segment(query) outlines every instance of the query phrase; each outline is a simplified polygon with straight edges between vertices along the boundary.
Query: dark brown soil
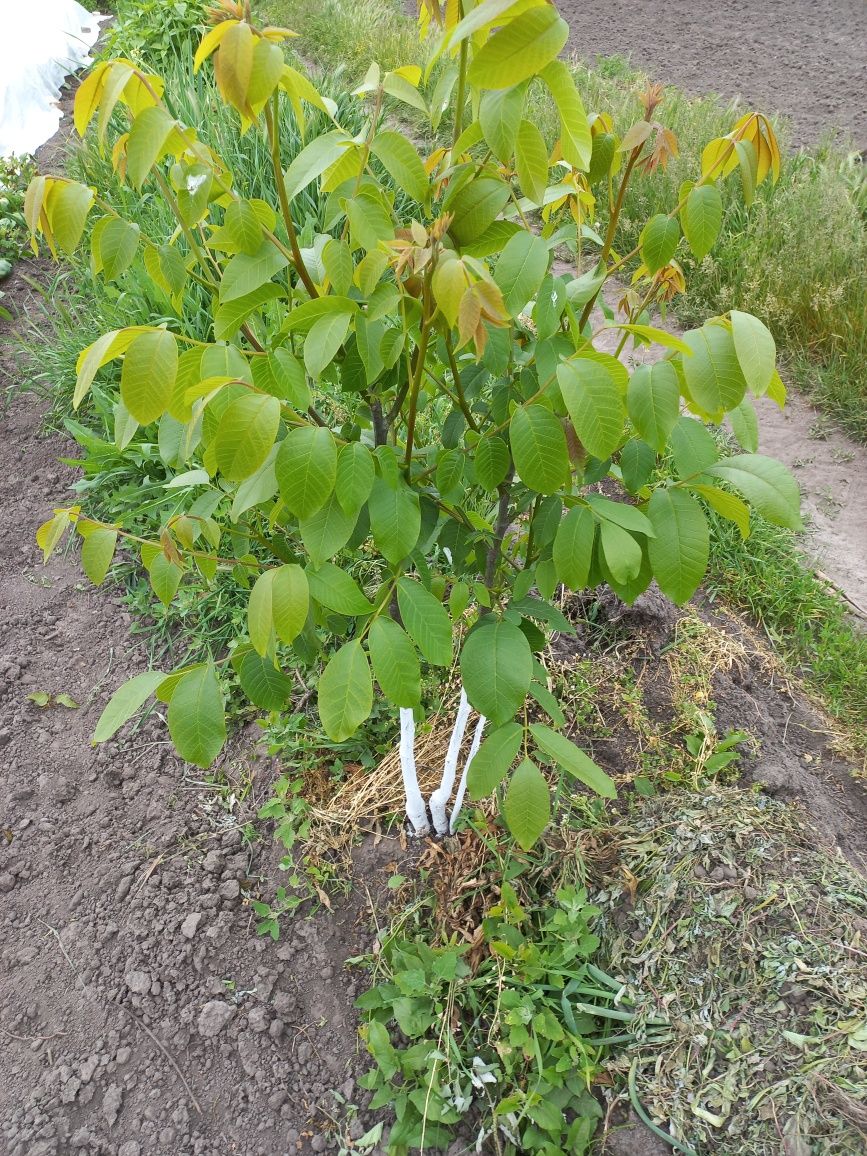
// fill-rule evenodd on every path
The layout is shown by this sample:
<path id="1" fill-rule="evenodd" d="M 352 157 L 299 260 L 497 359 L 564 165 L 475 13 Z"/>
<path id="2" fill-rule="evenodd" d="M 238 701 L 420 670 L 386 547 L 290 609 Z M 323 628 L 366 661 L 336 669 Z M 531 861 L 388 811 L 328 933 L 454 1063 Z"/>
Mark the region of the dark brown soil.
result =
<path id="1" fill-rule="evenodd" d="M 603 4 L 588 4 L 580 0 L 558 0 L 558 5 L 571 30 L 569 46 L 580 57 L 591 61 L 596 55 L 624 55 L 658 81 L 676 84 L 693 95 L 718 94 L 726 98 L 740 97 L 750 105 L 768 113 L 780 111 L 791 120 L 795 144 L 815 143 L 831 127 L 852 135 L 856 148 L 867 149 L 867 7 L 862 0 L 771 0 L 761 5 L 752 0 L 731 0 L 725 3 L 673 3 L 669 0 L 608 0 Z"/>

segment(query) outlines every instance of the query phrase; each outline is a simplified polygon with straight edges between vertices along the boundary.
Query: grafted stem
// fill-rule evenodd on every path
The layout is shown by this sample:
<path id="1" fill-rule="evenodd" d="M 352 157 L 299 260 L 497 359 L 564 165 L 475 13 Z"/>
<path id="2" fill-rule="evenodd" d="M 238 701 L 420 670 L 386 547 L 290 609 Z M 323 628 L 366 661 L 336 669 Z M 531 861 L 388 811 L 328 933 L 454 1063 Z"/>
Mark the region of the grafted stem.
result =
<path id="1" fill-rule="evenodd" d="M 469 752 L 463 770 L 449 824 L 449 833 L 454 834 L 465 794 L 470 766 L 480 746 L 486 722 L 485 716 L 480 716 L 478 720 Z"/>
<path id="2" fill-rule="evenodd" d="M 458 759 L 471 708 L 465 690 L 462 689 L 459 706 L 444 764 L 440 787 L 430 796 L 430 809 L 435 831 L 440 835 L 445 835 L 448 831 L 447 803 L 452 793 L 456 776 Z"/>
<path id="3" fill-rule="evenodd" d="M 415 728 L 413 710 L 409 708 L 400 708 L 400 720 L 401 732 L 399 754 L 405 794 L 407 815 L 416 835 L 420 836 L 428 833 L 429 829 L 427 810 L 418 782 L 414 751 Z"/>

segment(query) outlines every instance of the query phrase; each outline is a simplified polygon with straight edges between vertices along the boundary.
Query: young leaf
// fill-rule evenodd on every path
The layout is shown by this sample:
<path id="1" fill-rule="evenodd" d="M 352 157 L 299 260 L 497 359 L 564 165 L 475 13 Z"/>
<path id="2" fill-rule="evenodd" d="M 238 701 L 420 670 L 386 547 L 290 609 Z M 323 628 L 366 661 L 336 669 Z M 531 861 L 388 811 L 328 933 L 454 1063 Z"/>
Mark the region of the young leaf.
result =
<path id="1" fill-rule="evenodd" d="M 569 739 L 541 723 L 535 723 L 530 725 L 530 730 L 539 747 L 555 761 L 561 768 L 588 787 L 600 796 L 613 799 L 617 797 L 616 787 L 612 779 Z"/>
<path id="2" fill-rule="evenodd" d="M 220 285 L 220 300 L 222 304 L 245 298 L 270 281 L 272 277 L 288 266 L 288 259 L 274 245 L 271 240 L 262 240 L 259 250 L 253 255 L 243 252 L 232 258 L 226 266 Z"/>
<path id="3" fill-rule="evenodd" d="M 523 120 L 519 124 L 515 145 L 515 157 L 516 169 L 521 190 L 526 198 L 536 206 L 542 206 L 548 182 L 549 160 L 547 147 L 539 129 L 531 122 Z"/>
<path id="4" fill-rule="evenodd" d="M 316 569 L 308 568 L 306 572 L 310 595 L 317 603 L 339 614 L 357 616 L 371 613 L 373 607 L 352 577 L 344 570 L 330 562 L 326 562 Z"/>
<path id="5" fill-rule="evenodd" d="M 375 543 L 385 559 L 395 566 L 412 552 L 418 541 L 421 525 L 421 518 L 418 495 L 404 484 L 394 488 L 381 478 L 375 478 L 368 504 L 371 528 Z"/>
<path id="6" fill-rule="evenodd" d="M 680 394 L 676 371 L 669 361 L 661 361 L 651 365 L 638 366 L 630 378 L 627 394 L 627 407 L 628 415 L 638 434 L 657 452 L 662 452 L 680 414 Z"/>
<path id="7" fill-rule="evenodd" d="M 546 406 L 535 404 L 515 409 L 510 424 L 510 437 L 516 470 L 522 481 L 532 489 L 544 494 L 553 494 L 564 484 L 569 472 L 569 459 L 565 434 L 558 418 Z"/>
<path id="8" fill-rule="evenodd" d="M 623 396 L 614 377 L 606 365 L 588 357 L 576 357 L 558 367 L 557 376 L 563 398 L 578 437 L 589 453 L 600 459 L 608 457 L 621 443 L 624 433 L 625 410 Z"/>
<path id="9" fill-rule="evenodd" d="M 512 775 L 503 803 L 503 813 L 511 833 L 520 847 L 526 851 L 532 847 L 547 826 L 550 816 L 550 797 L 547 782 L 539 770 L 531 760 L 525 758 Z"/>
<path id="10" fill-rule="evenodd" d="M 309 591 L 307 577 L 304 570 L 298 565 L 290 564 L 265 571 L 257 580 L 251 592 L 248 604 L 248 631 L 255 650 L 264 658 L 271 648 L 272 632 L 284 643 L 291 643 L 303 629 L 309 611 Z"/>
<path id="11" fill-rule="evenodd" d="M 553 546 L 553 559 L 557 574 L 557 578 L 573 591 L 582 590 L 587 584 L 592 560 L 596 523 L 590 510 L 585 506 L 575 506 L 559 524 Z"/>
<path id="12" fill-rule="evenodd" d="M 404 577 L 398 579 L 397 588 L 398 604 L 404 627 L 428 662 L 436 666 L 450 666 L 452 659 L 452 627 L 447 613 L 441 603 L 417 581 Z"/>
<path id="13" fill-rule="evenodd" d="M 487 40 L 474 56 L 468 72 L 468 80 L 476 87 L 495 89 L 508 88 L 532 77 L 557 57 L 568 39 L 568 26 L 554 7 L 547 6 L 530 9 L 508 23 Z"/>
<path id="14" fill-rule="evenodd" d="M 315 381 L 319 378 L 326 367 L 330 365 L 347 336 L 352 317 L 350 311 L 323 316 L 313 324 L 304 342 L 304 362 L 308 373 Z"/>
<path id="15" fill-rule="evenodd" d="M 383 130 L 378 133 L 371 144 L 370 152 L 379 159 L 392 179 L 415 201 L 425 203 L 429 189 L 429 179 L 415 147 L 405 135 L 391 130 Z"/>
<path id="16" fill-rule="evenodd" d="M 332 493 L 323 506 L 307 519 L 301 519 L 299 525 L 302 541 L 314 566 L 318 566 L 335 555 L 350 540 L 358 518 L 358 513 L 346 513 L 337 500 L 336 493 Z"/>
<path id="17" fill-rule="evenodd" d="M 642 260 L 650 273 L 654 273 L 668 264 L 675 252 L 680 236 L 680 230 L 676 220 L 664 214 L 657 214 L 649 219 L 641 233 L 640 242 Z"/>
<path id="18" fill-rule="evenodd" d="M 527 90 L 526 82 L 509 88 L 504 88 L 484 93 L 481 99 L 479 109 L 479 122 L 486 142 L 494 156 L 504 164 L 510 161 L 513 154 Z"/>
<path id="19" fill-rule="evenodd" d="M 344 645 L 331 657 L 320 678 L 318 689 L 318 708 L 324 731 L 332 741 L 342 742 L 349 738 L 369 716 L 373 705 L 373 690 L 369 663 L 360 641 L 352 640 Z"/>
<path id="20" fill-rule="evenodd" d="M 300 519 L 309 518 L 323 506 L 334 489 L 337 472 L 337 450 L 334 438 L 330 430 L 322 427 L 305 425 L 291 429 L 280 445 L 275 463 L 275 471 L 281 496 L 290 512 Z"/>
<path id="21" fill-rule="evenodd" d="M 357 513 L 368 499 L 374 483 L 375 469 L 372 455 L 367 447 L 359 442 L 348 442 L 340 451 L 338 456 L 335 491 L 338 500 L 346 513 Z"/>
<path id="22" fill-rule="evenodd" d="M 105 578 L 112 563 L 117 543 L 117 530 L 105 527 L 94 527 L 85 531 L 83 526 L 79 523 L 79 529 L 84 539 L 82 547 L 81 559 L 83 568 L 88 577 L 94 585 L 101 585 Z"/>
<path id="23" fill-rule="evenodd" d="M 165 678 L 165 674 L 159 671 L 147 671 L 134 677 L 121 686 L 111 697 L 99 718 L 92 740 L 94 744 L 107 741 L 128 721 L 136 714 Z"/>
<path id="24" fill-rule="evenodd" d="M 125 355 L 121 376 L 120 391 L 121 398 L 129 413 L 142 425 L 146 425 L 160 417 L 166 410 L 172 395 L 178 366 L 177 342 L 174 334 L 161 329 L 140 334 L 132 341 Z"/>
<path id="25" fill-rule="evenodd" d="M 453 198 L 447 199 L 447 209 L 454 215 L 448 230 L 459 245 L 466 245 L 482 236 L 497 218 L 509 200 L 510 194 L 509 186 L 502 180 L 485 177 L 475 179 L 461 187 Z"/>
<path id="26" fill-rule="evenodd" d="M 269 711 L 280 710 L 286 703 L 294 688 L 292 680 L 274 665 L 273 661 L 251 650 L 246 650 L 237 664 L 238 675 L 243 691 L 256 706 Z"/>
<path id="27" fill-rule="evenodd" d="M 479 800 L 487 796 L 497 787 L 511 767 L 523 741 L 524 729 L 518 722 L 509 722 L 491 733 L 482 743 L 469 768 L 467 785 L 470 796 L 473 800 Z"/>
<path id="28" fill-rule="evenodd" d="M 204 769 L 210 767 L 226 741 L 226 726 L 222 696 L 214 664 L 190 671 L 176 685 L 169 704 L 167 717 L 170 735 L 178 753 L 184 760 Z"/>
<path id="29" fill-rule="evenodd" d="M 539 290 L 548 268 L 549 252 L 547 244 L 541 238 L 523 229 L 508 241 L 497 263 L 494 278 L 502 293 L 505 306 L 510 316 L 516 317 Z"/>
<path id="30" fill-rule="evenodd" d="M 716 184 L 704 184 L 693 187 L 688 194 L 681 215 L 681 224 L 688 243 L 697 261 L 701 262 L 712 248 L 720 232 L 723 213 L 722 199 Z"/>
<path id="31" fill-rule="evenodd" d="M 735 523 L 740 531 L 742 538 L 746 539 L 750 533 L 750 513 L 749 508 L 743 500 L 725 490 L 705 484 L 694 484 L 689 488 L 695 493 L 703 497 L 712 508 L 723 517 Z"/>
<path id="32" fill-rule="evenodd" d="M 247 393 L 230 403 L 220 420 L 214 443 L 214 453 L 218 469 L 230 481 L 243 481 L 257 471 L 267 458 L 276 440 L 280 422 L 280 404 L 277 398 L 267 395 Z"/>
<path id="33" fill-rule="evenodd" d="M 460 660 L 462 683 L 472 706 L 495 723 L 502 724 L 510 720 L 524 702 L 532 676 L 532 654 L 526 637 L 520 629 L 508 622 L 502 621 L 489 626 L 483 625 L 471 632 L 464 643 Z"/>
<path id="34" fill-rule="evenodd" d="M 368 635 L 368 646 L 375 676 L 385 697 L 395 706 L 409 708 L 419 704 L 421 694 L 419 661 L 415 648 L 406 634 L 397 623 L 380 615 L 371 625 Z"/>
<path id="35" fill-rule="evenodd" d="M 752 315 L 731 309 L 732 334 L 737 359 L 748 387 L 755 396 L 762 396 L 767 392 L 776 369 L 776 346 L 773 336 L 764 324 Z"/>
<path id="36" fill-rule="evenodd" d="M 560 147 L 564 159 L 575 168 L 585 171 L 589 168 L 592 152 L 592 138 L 588 119 L 571 70 L 562 60 L 552 60 L 541 72 L 541 77 L 551 92 L 558 110 L 560 119 Z"/>
<path id="37" fill-rule="evenodd" d="M 718 420 L 742 401 L 746 391 L 747 384 L 738 360 L 732 335 L 726 328 L 718 324 L 706 324 L 701 329 L 685 332 L 683 338 L 694 354 L 681 360 L 689 395 L 711 418 Z"/>
<path id="38" fill-rule="evenodd" d="M 732 485 L 756 510 L 770 522 L 796 530 L 803 529 L 803 524 L 800 515 L 800 493 L 796 480 L 782 463 L 767 457 L 755 454 L 745 454 L 724 459 L 706 470 L 708 474 L 718 477 Z"/>
<path id="39" fill-rule="evenodd" d="M 647 507 L 647 514 L 653 525 L 656 536 L 648 540 L 648 551 L 653 574 L 663 592 L 677 604 L 684 604 L 695 592 L 704 576 L 709 556 L 709 531 L 706 517 L 697 501 L 683 490 L 676 488 L 660 488 L 655 491 Z"/>
<path id="40" fill-rule="evenodd" d="M 499 436 L 488 436 L 481 439 L 476 446 L 473 463 L 477 480 L 482 487 L 489 491 L 494 491 L 507 476 L 510 462 L 510 456 L 508 446 Z"/>

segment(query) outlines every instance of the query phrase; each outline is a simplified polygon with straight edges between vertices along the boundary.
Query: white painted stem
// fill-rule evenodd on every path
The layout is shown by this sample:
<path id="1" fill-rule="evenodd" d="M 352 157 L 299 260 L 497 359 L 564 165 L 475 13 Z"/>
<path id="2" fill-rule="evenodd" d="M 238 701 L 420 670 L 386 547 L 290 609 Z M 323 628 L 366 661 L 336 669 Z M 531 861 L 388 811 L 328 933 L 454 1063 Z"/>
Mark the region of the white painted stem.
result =
<path id="1" fill-rule="evenodd" d="M 426 834 L 429 828 L 426 806 L 419 786 L 414 753 L 415 728 L 413 710 L 408 708 L 400 708 L 400 725 L 401 731 L 399 752 L 406 802 L 407 815 L 415 834 L 419 836 Z"/>
<path id="2" fill-rule="evenodd" d="M 463 770 L 449 824 L 449 833 L 454 834 L 462 806 L 466 790 L 469 768 L 480 746 L 486 721 L 485 716 L 480 716 L 474 733 L 472 743 Z"/>
<path id="3" fill-rule="evenodd" d="M 471 709 L 466 693 L 462 688 L 459 706 L 444 764 L 440 787 L 430 797 L 430 809 L 435 831 L 440 835 L 448 834 L 447 805 L 452 793 L 457 773 L 457 767 L 460 751 Z"/>

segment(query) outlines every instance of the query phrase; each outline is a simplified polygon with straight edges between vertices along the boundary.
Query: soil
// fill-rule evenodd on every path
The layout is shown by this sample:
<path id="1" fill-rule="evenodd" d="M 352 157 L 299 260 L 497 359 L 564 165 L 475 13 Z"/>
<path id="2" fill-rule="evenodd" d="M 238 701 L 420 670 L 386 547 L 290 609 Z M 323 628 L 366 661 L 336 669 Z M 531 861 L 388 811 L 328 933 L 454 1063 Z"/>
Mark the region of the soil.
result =
<path id="1" fill-rule="evenodd" d="M 753 0 L 731 0 L 727 3 L 672 4 L 669 0 L 609 0 L 603 5 L 588 5 L 581 0 L 557 0 L 561 13 L 570 25 L 569 49 L 591 62 L 598 55 L 624 55 L 657 80 L 675 84 L 693 95 L 717 94 L 725 98 L 741 97 L 749 106 L 770 113 L 780 110 L 790 119 L 794 144 L 813 144 L 831 128 L 842 129 L 860 150 L 867 148 L 867 106 L 863 97 L 867 84 L 867 9 L 862 0 L 772 0 L 761 6 Z"/>
<path id="2" fill-rule="evenodd" d="M 356 1083 L 362 1069 L 352 1003 L 363 980 L 344 969 L 344 960 L 372 946 L 367 896 L 383 885 L 397 847 L 388 841 L 360 848 L 358 870 L 368 884 L 333 912 L 288 920 L 280 943 L 256 937 L 249 897 L 267 897 L 280 877 L 277 854 L 267 839 L 248 843 L 243 829 L 266 797 L 278 769 L 245 733 L 238 736 L 219 770 L 227 782 L 239 784 L 234 805 L 174 757 L 158 714 L 95 751 L 89 740 L 109 690 L 146 667 L 146 656 L 130 642 L 127 618 L 108 589 L 91 589 L 73 556 L 56 555 L 42 567 L 33 533 L 53 505 L 69 504 L 74 473 L 58 461 L 71 452 L 64 439 L 40 435 L 41 409 L 31 395 L 10 394 L 0 449 L 0 888 L 0 1037 L 0 1151 L 5 1156 L 187 1156 L 273 1156 L 326 1149 L 333 1088 L 349 1101 L 365 1105 Z M 751 668 L 722 675 L 715 689 L 719 726 L 749 726 L 764 742 L 749 774 L 773 792 L 801 803 L 820 835 L 856 859 L 865 853 L 864 794 L 832 749 L 821 720 L 806 703 Z M 611 604 L 605 611 L 621 631 L 646 640 L 648 658 L 656 658 L 676 627 L 677 613 L 657 594 L 647 594 L 630 612 Z M 4 305 L 20 317 L 41 308 L 22 276 L 5 283 Z M 623 1129 L 607 1150 L 633 1156 L 657 1150 L 645 1130 Z M 4 394 L 19 383 L 20 369 L 0 327 L 0 381 Z M 69 695 L 78 706 L 38 706 L 26 696 L 40 692 Z M 38 158 L 44 169 L 62 165 L 62 137 Z M 614 766 L 618 750 L 597 744 L 604 765 Z M 657 710 L 671 710 L 661 687 Z"/>

